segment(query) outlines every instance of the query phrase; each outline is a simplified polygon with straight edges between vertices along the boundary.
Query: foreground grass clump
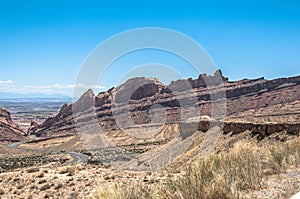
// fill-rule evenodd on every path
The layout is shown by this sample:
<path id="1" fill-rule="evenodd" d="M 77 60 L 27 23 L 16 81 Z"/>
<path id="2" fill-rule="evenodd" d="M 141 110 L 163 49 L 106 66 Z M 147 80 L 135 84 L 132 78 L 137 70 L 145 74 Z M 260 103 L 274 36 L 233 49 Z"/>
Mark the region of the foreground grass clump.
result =
<path id="1" fill-rule="evenodd" d="M 136 184 L 134 185 L 128 185 L 126 186 L 118 184 L 113 184 L 115 185 L 105 185 L 101 186 L 96 189 L 95 197 L 93 198 L 98 199 L 136 199 L 149 198 L 153 198 L 150 196 L 150 192 L 147 188 Z"/>
<path id="2" fill-rule="evenodd" d="M 222 152 L 219 154 L 212 154 L 199 160 L 187 168 L 184 175 L 177 179 L 170 179 L 150 186 L 142 185 L 127 185 L 116 184 L 113 186 L 103 186 L 98 188 L 94 198 L 116 198 L 123 199 L 146 198 L 177 199 L 188 199 L 227 198 L 239 198 L 241 194 L 246 192 L 260 189 L 265 187 L 264 181 L 270 175 L 279 174 L 284 172 L 289 168 L 299 168 L 300 162 L 300 138 L 294 138 L 296 139 L 282 143 L 266 144 L 259 146 L 256 144 L 244 141 L 241 141 L 235 144 L 234 147 L 227 152 Z"/>
<path id="3" fill-rule="evenodd" d="M 76 171 L 76 167 L 74 166 L 71 166 L 67 167 L 63 167 L 59 172 L 59 174 L 67 174 L 69 176 L 74 176 Z"/>
<path id="4" fill-rule="evenodd" d="M 261 179 L 263 175 L 260 165 L 261 158 L 258 154 L 257 149 L 249 143 L 237 143 L 233 149 L 228 153 L 224 153 L 216 155 L 210 155 L 200 160 L 188 168 L 185 175 L 178 180 L 174 181 L 170 180 L 160 191 L 161 198 L 190 198 L 194 199 L 215 198 L 237 198 L 240 189 L 253 189 L 261 187 Z"/>

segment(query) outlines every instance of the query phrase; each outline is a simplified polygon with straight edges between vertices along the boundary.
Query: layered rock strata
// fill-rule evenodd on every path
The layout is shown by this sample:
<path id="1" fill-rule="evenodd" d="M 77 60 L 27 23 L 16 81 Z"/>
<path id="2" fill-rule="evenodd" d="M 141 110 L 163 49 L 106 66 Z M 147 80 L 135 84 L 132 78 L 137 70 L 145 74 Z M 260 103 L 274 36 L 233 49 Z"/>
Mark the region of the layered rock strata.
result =
<path id="1" fill-rule="evenodd" d="M 0 107 L 0 141 L 19 141 L 23 139 L 24 137 L 24 132 L 19 128 L 17 124 L 15 124 L 12 120 L 9 112 L 5 109 Z"/>
<path id="2" fill-rule="evenodd" d="M 262 126 L 266 134 L 270 134 L 274 131 L 283 130 L 287 127 L 283 124 L 293 124 L 297 126 L 300 122 L 300 76 L 270 80 L 260 78 L 252 80 L 248 79 L 244 79 L 239 81 L 229 81 L 219 69 L 212 75 L 201 74 L 197 79 L 178 80 L 173 82 L 166 86 L 161 83 L 156 79 L 142 78 L 137 78 L 131 79 L 116 88 L 112 88 L 107 91 L 95 95 L 92 90 L 88 90 L 78 101 L 72 104 L 63 106 L 57 115 L 34 127 L 29 133 L 43 136 L 61 134 L 72 134 L 81 132 L 96 133 L 127 129 L 137 125 L 174 124 L 184 123 L 190 118 L 202 116 L 206 116 L 221 123 L 225 123 L 224 127 L 224 132 L 256 129 L 255 123 Z M 271 124 L 275 124 L 274 128 Z"/>

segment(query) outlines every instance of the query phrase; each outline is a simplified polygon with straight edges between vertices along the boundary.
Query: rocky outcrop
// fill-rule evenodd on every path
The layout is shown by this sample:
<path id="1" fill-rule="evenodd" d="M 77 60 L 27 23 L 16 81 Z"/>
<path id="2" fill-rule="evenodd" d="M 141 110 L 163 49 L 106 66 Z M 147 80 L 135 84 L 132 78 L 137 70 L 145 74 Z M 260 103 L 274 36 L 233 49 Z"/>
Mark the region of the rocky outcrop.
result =
<path id="1" fill-rule="evenodd" d="M 277 133 L 283 132 L 289 135 L 295 135 L 300 136 L 300 123 L 288 124 L 290 123 L 262 123 L 240 122 L 223 122 L 212 120 L 201 120 L 197 122 L 194 121 L 190 122 L 189 121 L 181 123 L 180 128 L 181 137 L 184 139 L 190 136 L 195 133 L 195 130 L 203 132 L 207 132 L 211 127 L 218 126 L 222 127 L 222 132 L 225 134 L 229 134 L 233 135 L 241 133 L 247 131 L 251 131 L 252 135 L 257 136 L 258 139 L 262 139 L 271 135 Z"/>
<path id="2" fill-rule="evenodd" d="M 0 141 L 19 141 L 23 139 L 24 137 L 24 133 L 12 120 L 9 112 L 3 108 L 0 107 Z"/>
<path id="3" fill-rule="evenodd" d="M 228 78 L 225 78 L 222 73 L 221 70 L 217 70 L 212 76 L 205 74 L 200 74 L 198 78 L 194 80 L 191 78 L 190 78 L 186 80 L 181 80 L 173 81 L 161 92 L 183 91 L 191 89 L 200 88 L 205 88 L 214 86 L 218 86 L 228 82 Z"/>
<path id="4" fill-rule="evenodd" d="M 127 102 L 132 99 L 133 100 L 138 100 L 144 98 L 153 96 L 161 90 L 161 89 L 165 86 L 156 79 L 145 78 L 137 77 L 138 78 L 134 78 L 130 79 L 126 82 L 117 88 L 115 92 L 115 101 L 118 103 L 123 102 Z"/>
<path id="5" fill-rule="evenodd" d="M 105 131 L 130 128 L 131 126 L 144 124 L 159 123 L 179 123 L 193 117 L 199 117 L 199 115 L 205 115 L 210 116 L 215 120 L 219 122 L 232 122 L 243 123 L 249 119 L 253 123 L 300 123 L 300 108 L 299 104 L 300 96 L 300 76 L 294 77 L 269 80 L 262 78 L 252 80 L 248 79 L 244 79 L 239 81 L 229 81 L 219 69 L 212 75 L 201 74 L 197 79 L 178 80 L 170 83 L 170 85 L 164 85 L 156 79 L 142 78 L 138 78 L 130 79 L 120 86 L 101 93 L 95 96 L 91 90 L 85 93 L 76 103 L 69 105 L 64 105 L 58 115 L 52 118 L 47 119 L 44 123 L 39 125 L 37 129 L 31 133 L 43 136 L 57 134 L 76 133 L 79 127 L 87 131 Z M 223 129 L 227 132 L 230 127 L 228 125 Z M 89 126 L 93 123 L 93 129 Z"/>
<path id="6" fill-rule="evenodd" d="M 37 123 L 33 121 L 32 121 L 29 128 L 28 127 L 27 134 L 29 135 L 33 134 L 37 131 L 39 127 L 38 123 Z"/>
<path id="7" fill-rule="evenodd" d="M 262 137 L 266 137 L 272 134 L 282 132 L 286 132 L 287 134 L 294 135 L 300 135 L 300 124 L 276 123 L 264 123 L 266 124 L 258 123 L 251 123 L 229 122 L 225 122 L 224 124 L 223 131 L 226 135 L 228 133 L 237 134 L 243 132 L 247 130 L 252 132 L 252 134 L 258 134 L 262 139 Z"/>

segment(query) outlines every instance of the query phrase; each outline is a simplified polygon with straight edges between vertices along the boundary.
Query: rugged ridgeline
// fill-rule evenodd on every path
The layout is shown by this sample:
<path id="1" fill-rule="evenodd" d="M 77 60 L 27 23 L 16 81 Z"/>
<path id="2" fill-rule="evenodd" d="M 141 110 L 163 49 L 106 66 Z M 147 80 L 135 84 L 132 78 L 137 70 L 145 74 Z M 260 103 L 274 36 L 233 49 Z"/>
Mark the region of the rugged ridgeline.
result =
<path id="1" fill-rule="evenodd" d="M 0 107 L 0 141 L 18 141 L 23 139 L 24 137 L 24 132 L 21 130 L 19 128 L 12 120 L 8 111 Z"/>
<path id="2" fill-rule="evenodd" d="M 92 132 L 96 130 L 91 125 L 101 126 L 101 131 L 116 130 L 120 128 L 130 128 L 135 125 L 162 123 L 177 124 L 190 118 L 206 115 L 211 116 L 214 121 L 226 121 L 224 127 L 224 131 L 234 130 L 240 128 L 244 130 L 255 128 L 251 123 L 258 123 L 263 126 L 280 123 L 281 124 L 285 123 L 297 125 L 300 121 L 300 76 L 294 77 L 269 80 L 262 78 L 252 80 L 248 79 L 244 79 L 239 81 L 230 81 L 222 75 L 220 69 L 211 76 L 202 73 L 197 79 L 178 80 L 170 83 L 167 87 L 161 83 L 157 79 L 141 78 L 134 78 L 117 87 L 96 95 L 89 89 L 76 103 L 63 106 L 57 116 L 48 119 L 43 123 L 38 126 L 35 122 L 29 130 L 29 134 L 36 134 L 42 136 L 64 134 L 73 134 L 77 132 L 76 128 L 88 132 Z M 279 131 L 282 127 L 278 128 L 260 127 L 269 131 Z M 242 124 L 251 122 L 248 126 Z"/>

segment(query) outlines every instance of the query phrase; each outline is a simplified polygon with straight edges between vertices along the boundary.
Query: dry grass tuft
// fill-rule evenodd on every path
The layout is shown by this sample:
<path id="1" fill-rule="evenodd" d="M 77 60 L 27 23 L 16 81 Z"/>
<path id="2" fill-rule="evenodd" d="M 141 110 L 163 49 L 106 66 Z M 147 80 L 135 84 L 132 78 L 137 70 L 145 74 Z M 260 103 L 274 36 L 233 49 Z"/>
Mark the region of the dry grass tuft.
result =
<path id="1" fill-rule="evenodd" d="M 76 172 L 76 167 L 74 166 L 70 166 L 68 167 L 64 167 L 60 169 L 59 174 L 67 174 L 69 176 L 74 176 Z"/>
<path id="2" fill-rule="evenodd" d="M 149 192 L 146 188 L 136 184 L 134 185 L 125 185 L 117 184 L 118 183 L 111 185 L 103 185 L 99 186 L 96 190 L 95 197 L 93 198 L 98 199 L 137 199 L 150 198 Z"/>

